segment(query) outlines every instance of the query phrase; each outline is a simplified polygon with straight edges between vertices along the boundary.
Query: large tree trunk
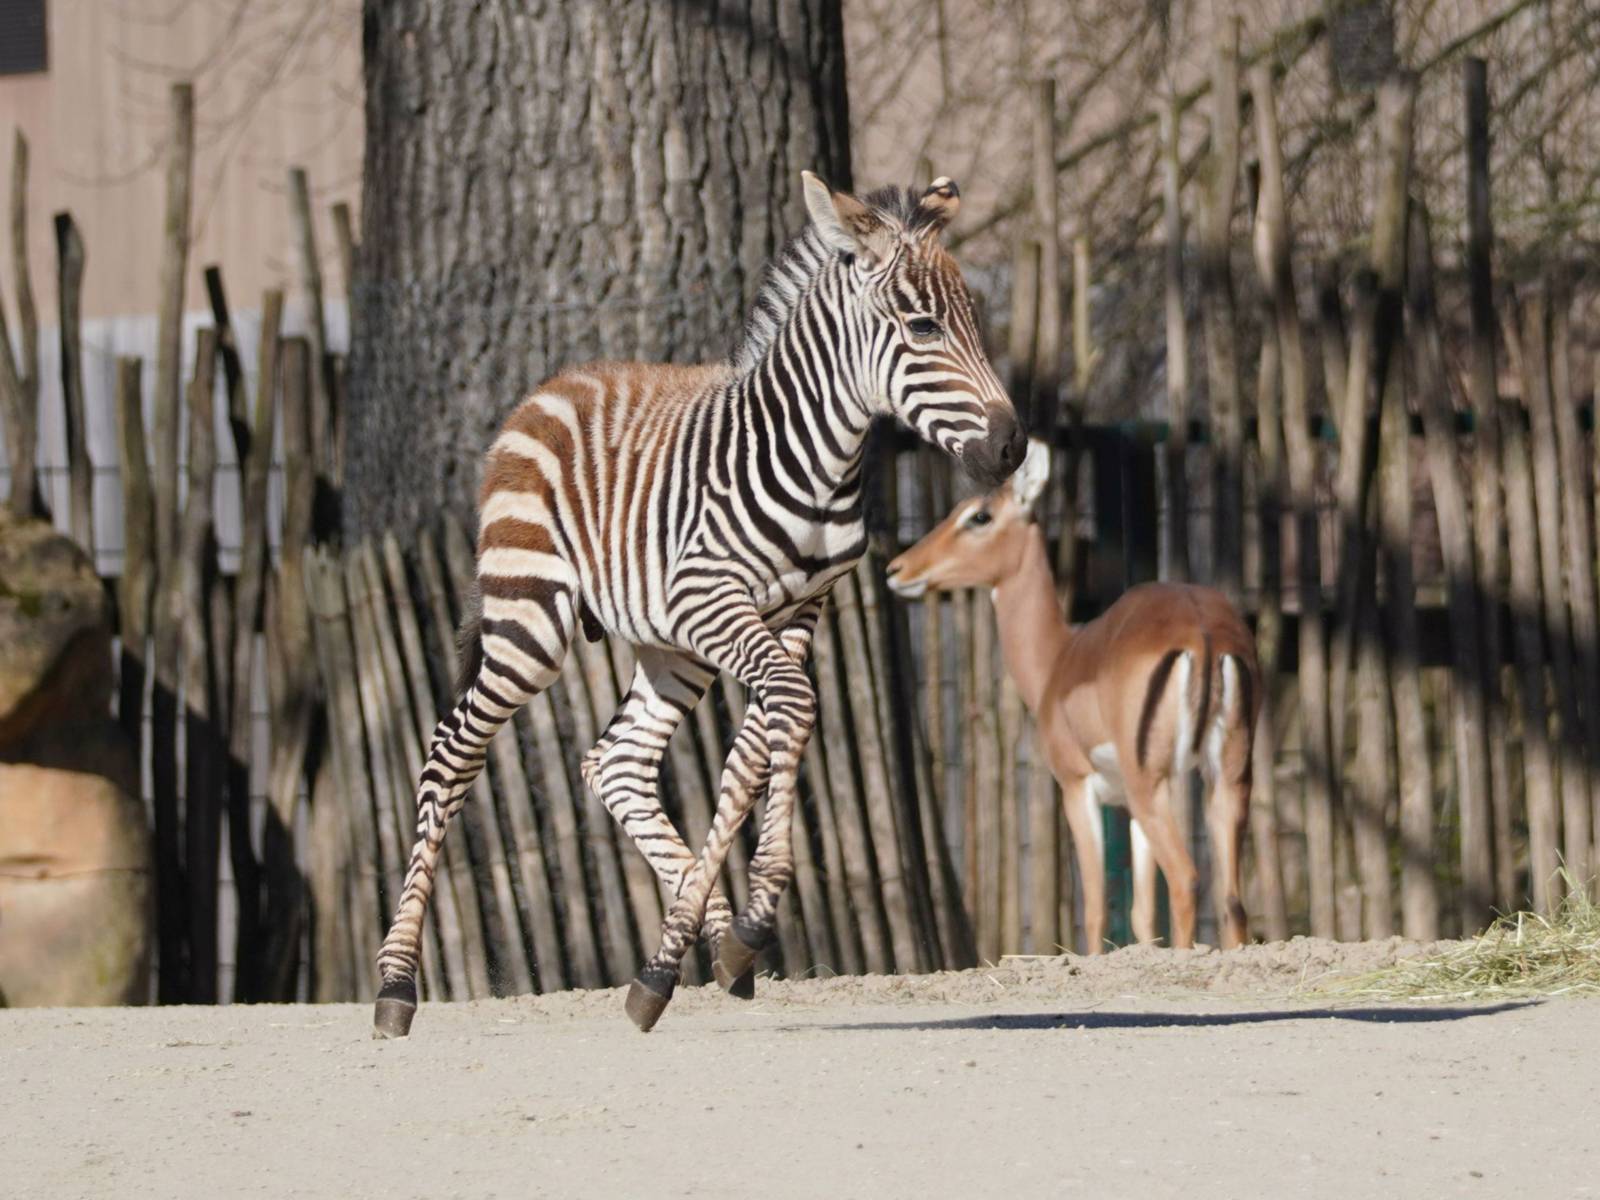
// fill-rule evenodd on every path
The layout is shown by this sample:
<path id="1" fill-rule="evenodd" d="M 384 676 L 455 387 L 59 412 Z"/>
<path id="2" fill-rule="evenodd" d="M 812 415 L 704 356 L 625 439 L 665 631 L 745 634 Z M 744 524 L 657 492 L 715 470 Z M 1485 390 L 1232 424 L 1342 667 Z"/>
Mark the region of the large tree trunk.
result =
<path id="1" fill-rule="evenodd" d="M 364 18 L 367 129 L 363 213 L 350 384 L 345 518 L 349 533 L 413 527 L 445 507 L 471 511 L 482 454 L 504 414 L 536 383 L 565 366 L 599 358 L 686 361 L 716 359 L 731 349 L 765 262 L 803 220 L 798 172 L 811 168 L 839 187 L 850 183 L 841 0 L 676 3 L 629 0 L 525 0 L 484 8 L 434 0 L 366 0 Z"/>

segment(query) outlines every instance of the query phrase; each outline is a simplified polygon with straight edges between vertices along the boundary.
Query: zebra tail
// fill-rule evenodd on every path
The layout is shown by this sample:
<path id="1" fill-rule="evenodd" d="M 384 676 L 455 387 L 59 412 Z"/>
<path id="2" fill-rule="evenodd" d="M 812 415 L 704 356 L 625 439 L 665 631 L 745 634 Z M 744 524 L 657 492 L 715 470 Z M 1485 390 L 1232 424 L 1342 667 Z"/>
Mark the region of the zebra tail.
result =
<path id="1" fill-rule="evenodd" d="M 456 633 L 458 664 L 455 682 L 455 695 L 458 700 L 465 695 L 479 674 L 483 661 L 483 652 L 481 636 L 482 614 L 482 599 L 478 589 L 475 585 L 467 598 L 461 622 Z"/>

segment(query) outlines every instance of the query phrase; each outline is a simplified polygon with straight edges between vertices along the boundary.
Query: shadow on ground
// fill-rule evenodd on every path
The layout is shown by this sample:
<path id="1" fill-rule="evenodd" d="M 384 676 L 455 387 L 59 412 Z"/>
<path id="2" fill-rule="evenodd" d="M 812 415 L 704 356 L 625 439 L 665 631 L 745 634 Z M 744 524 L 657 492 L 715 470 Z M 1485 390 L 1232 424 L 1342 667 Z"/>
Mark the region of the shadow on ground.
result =
<path id="1" fill-rule="evenodd" d="M 940 1020 L 864 1022 L 793 1028 L 851 1031 L 920 1030 L 1086 1030 L 1197 1027 L 1207 1028 L 1295 1021 L 1336 1020 L 1384 1024 L 1434 1024 L 1488 1016 L 1537 1005 L 1536 1000 L 1467 1007 L 1333 1007 L 1214 1013 L 1123 1012 L 1101 1011 L 990 1014 Z"/>

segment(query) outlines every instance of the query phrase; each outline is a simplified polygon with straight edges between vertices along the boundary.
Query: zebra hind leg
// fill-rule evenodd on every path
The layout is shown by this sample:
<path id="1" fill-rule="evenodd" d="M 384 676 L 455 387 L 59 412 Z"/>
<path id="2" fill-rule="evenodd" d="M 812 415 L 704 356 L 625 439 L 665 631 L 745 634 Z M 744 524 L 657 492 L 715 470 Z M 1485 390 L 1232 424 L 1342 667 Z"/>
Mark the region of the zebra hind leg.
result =
<path id="1" fill-rule="evenodd" d="M 545 580 L 484 580 L 485 610 L 478 636 L 481 656 L 477 672 L 453 709 L 438 724 L 418 783 L 416 838 L 394 918 L 377 960 L 382 983 L 374 1011 L 374 1036 L 385 1039 L 408 1036 L 417 1005 L 416 975 L 422 928 L 445 830 L 483 766 L 490 741 L 519 708 L 556 679 L 570 639 L 573 617 L 570 590 Z"/>

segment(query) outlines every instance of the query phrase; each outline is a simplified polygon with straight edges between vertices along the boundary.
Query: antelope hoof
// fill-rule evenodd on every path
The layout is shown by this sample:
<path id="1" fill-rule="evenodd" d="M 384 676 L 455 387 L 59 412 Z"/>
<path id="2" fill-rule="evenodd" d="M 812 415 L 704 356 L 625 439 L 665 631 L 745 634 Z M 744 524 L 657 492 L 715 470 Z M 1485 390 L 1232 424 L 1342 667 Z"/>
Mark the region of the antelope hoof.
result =
<path id="1" fill-rule="evenodd" d="M 625 1005 L 627 1015 L 641 1032 L 649 1032 L 656 1024 L 670 1001 L 677 982 L 675 975 L 659 968 L 646 967 L 631 984 Z"/>
<path id="2" fill-rule="evenodd" d="M 713 964 L 713 973 L 718 983 L 733 997 L 749 1000 L 754 997 L 754 963 L 767 939 L 758 935 L 753 946 L 736 921 L 719 941 L 716 957 Z"/>
<path id="3" fill-rule="evenodd" d="M 373 1038 L 378 1039 L 395 1039 L 407 1037 L 417 1008 L 415 983 L 410 980 L 393 980 L 384 983 L 375 1004 Z"/>

